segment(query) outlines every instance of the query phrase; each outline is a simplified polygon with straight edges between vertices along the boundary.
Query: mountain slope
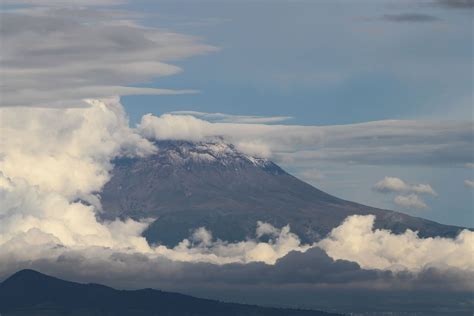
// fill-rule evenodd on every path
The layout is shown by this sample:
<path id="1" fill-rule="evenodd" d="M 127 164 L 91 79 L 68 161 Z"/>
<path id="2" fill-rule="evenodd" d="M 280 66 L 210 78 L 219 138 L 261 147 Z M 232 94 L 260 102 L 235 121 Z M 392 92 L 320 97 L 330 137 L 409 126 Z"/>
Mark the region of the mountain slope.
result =
<path id="1" fill-rule="evenodd" d="M 152 217 L 157 219 L 144 234 L 148 240 L 172 245 L 188 236 L 191 230 L 203 226 L 211 230 L 215 237 L 230 241 L 241 240 L 254 234 L 257 221 L 266 221 L 278 227 L 290 224 L 292 231 L 296 233 L 306 242 L 317 240 L 323 237 L 347 217 L 354 214 L 376 214 L 376 227 L 389 229 L 396 233 L 401 233 L 407 229 L 418 230 L 421 236 L 455 236 L 460 231 L 459 227 L 449 226 L 391 211 L 378 209 L 340 199 L 319 190 L 287 173 L 271 161 L 252 157 L 239 152 L 233 146 L 222 142 L 196 143 L 181 141 L 161 141 L 156 143 L 159 153 L 146 158 L 122 159 L 116 160 L 112 179 L 106 184 L 101 195 L 104 209 L 103 218 L 109 218 L 130 216 L 136 218 Z"/>
<path id="2" fill-rule="evenodd" d="M 192 315 L 265 315 L 324 316 L 337 315 L 316 311 L 288 309 L 267 308 L 249 305 L 226 303 L 210 300 L 200 299 L 185 295 L 149 289 L 130 291 L 119 290 L 96 284 L 81 284 L 62 280 L 42 274 L 32 270 L 21 270 L 0 284 L 0 315 L 79 315 L 83 316 L 92 315 L 177 315 L 181 316 Z"/>

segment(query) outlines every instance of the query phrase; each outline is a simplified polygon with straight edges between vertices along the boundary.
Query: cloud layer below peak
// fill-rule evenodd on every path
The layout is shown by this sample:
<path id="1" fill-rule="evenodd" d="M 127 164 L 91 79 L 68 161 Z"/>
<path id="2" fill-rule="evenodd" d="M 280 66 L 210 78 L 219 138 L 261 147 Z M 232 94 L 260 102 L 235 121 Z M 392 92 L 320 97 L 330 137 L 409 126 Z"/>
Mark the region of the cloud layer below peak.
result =
<path id="1" fill-rule="evenodd" d="M 317 244 L 306 245 L 287 227 L 274 227 L 265 223 L 256 223 L 256 232 L 246 240 L 235 242 L 215 240 L 205 228 L 198 229 L 174 248 L 150 244 L 140 235 L 150 222 L 146 219 L 139 221 L 128 219 L 100 222 L 95 215 L 102 210 L 97 193 L 109 179 L 113 158 L 121 156 L 143 156 L 155 153 L 154 139 L 203 139 L 223 135 L 241 145 L 255 138 L 254 143 L 267 141 L 272 155 L 310 145 L 317 146 L 346 143 L 343 138 L 350 134 L 352 142 L 364 137 L 358 125 L 326 128 L 252 124 L 210 123 L 188 116 L 145 116 L 139 128 L 131 128 L 118 99 L 89 100 L 90 107 L 67 109 L 20 108 L 0 108 L 0 222 L 0 279 L 22 268 L 32 268 L 66 278 L 126 287 L 157 287 L 174 290 L 217 291 L 220 295 L 224 289 L 254 290 L 261 294 L 276 284 L 282 290 L 310 289 L 309 293 L 335 291 L 334 297 L 338 297 L 334 306 L 340 306 L 342 292 L 349 297 L 360 291 L 375 291 L 379 286 L 394 291 L 408 288 L 412 291 L 422 291 L 423 287 L 448 289 L 457 301 L 459 293 L 472 291 L 473 269 L 471 252 L 473 233 L 465 230 L 456 239 L 434 238 L 424 239 L 409 231 L 397 236 L 386 230 L 373 230 L 374 216 L 356 216 L 348 218 L 328 236 Z M 382 139 L 397 143 L 396 137 L 405 137 L 407 131 L 390 122 L 388 131 L 374 123 Z"/>

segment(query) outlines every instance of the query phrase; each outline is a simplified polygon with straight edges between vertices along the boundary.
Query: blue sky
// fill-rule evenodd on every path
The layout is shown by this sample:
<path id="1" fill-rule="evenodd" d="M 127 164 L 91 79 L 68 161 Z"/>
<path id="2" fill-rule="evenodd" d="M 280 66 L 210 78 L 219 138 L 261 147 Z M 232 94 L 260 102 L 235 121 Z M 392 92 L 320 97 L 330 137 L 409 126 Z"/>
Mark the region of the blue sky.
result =
<path id="1" fill-rule="evenodd" d="M 346 124 L 389 119 L 472 120 L 472 51 L 472 10 L 449 7 L 426 1 L 291 1 L 253 2 L 213 1 L 194 3 L 137 1 L 125 8 L 145 13 L 144 24 L 199 37 L 203 42 L 217 47 L 218 51 L 172 63 L 185 69 L 181 74 L 156 79 L 138 86 L 199 90 L 198 94 L 171 96 L 124 96 L 122 100 L 134 124 L 145 113 L 159 114 L 179 110 L 228 113 L 237 115 L 288 116 L 294 117 L 286 124 L 313 125 Z M 320 188 L 338 196 L 371 205 L 399 210 L 387 196 L 373 192 L 372 185 L 385 176 L 395 176 L 411 183 L 430 183 L 438 193 L 438 197 L 426 199 L 430 209 L 419 211 L 401 210 L 411 214 L 457 225 L 473 225 L 473 190 L 462 185 L 464 179 L 473 177 L 472 169 L 434 166 L 406 165 L 391 165 L 377 166 L 342 164 L 315 164 L 314 168 L 321 176 L 306 179 Z M 283 165 L 296 175 L 303 174 L 298 165 Z"/>
<path id="2" fill-rule="evenodd" d="M 354 3 L 346 1 L 320 1 L 274 2 L 269 6 L 267 2 L 213 2 L 195 4 L 170 2 L 139 5 L 135 3 L 133 9 L 157 12 L 157 16 L 148 17 L 144 23 L 202 37 L 204 41 L 219 48 L 218 52 L 177 62 L 184 69 L 184 73 L 156 80 L 150 86 L 199 89 L 201 94 L 166 98 L 149 97 L 125 99 L 133 118 L 136 113 L 149 112 L 160 113 L 180 108 L 212 112 L 218 111 L 236 114 L 263 115 L 290 115 L 295 117 L 294 124 L 341 124 L 383 119 L 442 118 L 464 118 L 471 113 L 472 77 L 472 22 L 470 10 L 447 9 L 432 5 L 422 5 L 416 2 L 367 1 Z M 437 17 L 435 21 L 389 21 L 386 16 L 416 14 Z"/>

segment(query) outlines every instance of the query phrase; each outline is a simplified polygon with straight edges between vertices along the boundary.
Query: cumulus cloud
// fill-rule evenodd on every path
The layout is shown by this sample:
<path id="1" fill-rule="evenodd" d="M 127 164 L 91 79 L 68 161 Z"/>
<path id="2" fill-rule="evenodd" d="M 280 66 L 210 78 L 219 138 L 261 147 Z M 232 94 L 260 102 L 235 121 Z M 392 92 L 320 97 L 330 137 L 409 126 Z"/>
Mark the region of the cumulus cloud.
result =
<path id="1" fill-rule="evenodd" d="M 6 177 L 26 179 L 30 185 L 38 186 L 41 190 L 60 193 L 69 198 L 75 198 L 99 191 L 109 178 L 108 173 L 112 167 L 110 160 L 116 156 L 143 156 L 153 153 L 156 149 L 154 145 L 134 131 L 128 125 L 128 120 L 124 111 L 117 98 L 112 98 L 104 102 L 93 100 L 86 101 L 92 106 L 85 108 L 61 109 L 21 108 L 0 108 L 0 121 L 1 125 L 0 140 L 0 169 Z"/>
<path id="2" fill-rule="evenodd" d="M 98 222 L 95 215 L 100 209 L 100 200 L 96 194 L 109 179 L 112 167 L 111 160 L 121 156 L 138 157 L 152 154 L 157 150 L 154 145 L 128 126 L 128 120 L 117 98 L 104 101 L 88 100 L 91 106 L 87 108 L 55 109 L 29 108 L 0 108 L 1 127 L 0 174 L 0 217 L 2 224 L 0 231 L 0 248 L 16 250 L 15 254 L 27 256 L 38 252 L 27 252 L 15 247 L 34 239 L 39 250 L 44 245 L 59 245 L 73 249 L 88 247 L 100 247 L 166 256 L 175 260 L 186 261 L 204 261 L 216 263 L 263 261 L 271 264 L 292 250 L 304 250 L 297 236 L 291 233 L 288 228 L 270 230 L 263 224 L 257 228 L 258 234 L 271 234 L 271 242 L 245 241 L 234 244 L 213 240 L 211 234 L 203 229 L 195 232 L 191 239 L 185 240 L 174 249 L 149 245 L 141 234 L 150 222 L 124 221 Z"/>
<path id="3" fill-rule="evenodd" d="M 386 193 L 387 192 L 391 192 L 395 191 L 396 192 L 405 191 L 409 190 L 410 187 L 402 180 L 398 178 L 394 177 L 385 177 L 384 179 L 375 184 L 374 189 L 377 191 Z"/>
<path id="4" fill-rule="evenodd" d="M 94 207 L 78 202 L 72 202 L 56 192 L 43 192 L 37 187 L 29 185 L 24 179 L 11 179 L 3 176 L 0 178 L 2 203 L 0 214 L 2 225 L 0 229 L 0 248 L 3 256 L 0 260 L 5 263 L 12 259 L 26 261 L 57 256 L 66 251 L 80 251 L 91 248 L 96 253 L 110 249 L 116 252 L 128 254 L 139 253 L 151 258 L 159 256 L 182 262 L 208 262 L 214 264 L 260 262 L 271 264 L 291 251 L 304 251 L 310 247 L 301 245 L 299 238 L 290 232 L 288 227 L 278 229 L 263 223 L 258 223 L 257 232 L 259 236 L 270 235 L 270 241 L 265 243 L 252 240 L 233 243 L 213 239 L 211 233 L 204 228 L 197 229 L 189 239 L 184 240 L 172 249 L 162 246 L 149 245 L 141 234 L 148 225 L 147 221 L 138 222 L 130 219 L 122 221 L 118 220 L 100 223 L 96 218 Z M 35 251 L 30 250 L 34 247 Z"/>
<path id="5" fill-rule="evenodd" d="M 402 196 L 404 195 L 399 195 L 394 198 L 394 203 L 404 208 L 411 209 L 425 209 L 428 207 L 427 205 L 418 195 L 414 194 L 408 194 L 410 195 Z"/>
<path id="6" fill-rule="evenodd" d="M 66 109 L 16 108 L 0 108 L 1 126 L 0 172 L 2 172 L 0 184 L 2 202 L 0 208 L 0 215 L 3 224 L 0 233 L 1 246 L 6 254 L 12 251 L 26 260 L 34 260 L 44 247 L 48 253 L 50 247 L 61 249 L 107 248 L 126 253 L 140 253 L 150 256 L 163 256 L 171 260 L 223 264 L 235 262 L 244 263 L 259 261 L 272 264 L 292 251 L 306 251 L 311 245 L 302 245 L 298 237 L 290 232 L 290 227 L 276 228 L 264 223 L 258 223 L 256 237 L 268 235 L 269 242 L 261 242 L 256 239 L 233 243 L 213 239 L 212 234 L 203 228 L 196 232 L 173 249 L 158 245 L 149 245 L 141 234 L 150 221 L 118 220 L 100 223 L 95 216 L 100 209 L 100 199 L 95 195 L 108 180 L 112 166 L 110 161 L 119 156 L 143 156 L 153 154 L 157 148 L 145 137 L 162 139 L 216 136 L 232 127 L 239 131 L 241 124 L 214 124 L 189 116 L 179 116 L 165 115 L 161 117 L 145 116 L 137 129 L 130 128 L 124 111 L 117 99 L 89 100 L 90 107 Z M 409 187 L 416 192 L 430 192 L 426 186 L 415 185 Z M 33 240 L 37 251 L 25 251 L 23 247 Z M 260 131 L 274 126 L 250 125 Z M 371 230 L 371 222 L 363 221 L 366 232 Z M 358 257 L 350 258 L 358 263 Z M 466 267 L 453 265 L 458 268 Z"/>
<path id="7" fill-rule="evenodd" d="M 4 0 L 1 2 L 5 5 L 16 5 L 23 4 L 37 6 L 57 6 L 61 7 L 66 6 L 93 6 L 116 5 L 128 2 L 128 0 L 95 0 L 97 1 L 91 0 L 75 0 L 72 4 L 70 1 L 60 0 Z"/>
<path id="8" fill-rule="evenodd" d="M 90 107 L 65 109 L 19 108 L 0 108 L 0 222 L 0 278 L 22 268 L 33 268 L 60 276 L 89 282 L 94 281 L 118 286 L 157 287 L 181 291 L 194 288 L 198 293 L 215 290 L 214 297 L 226 289 L 253 289 L 260 292 L 277 284 L 286 289 L 302 288 L 324 293 L 330 289 L 339 291 L 354 290 L 344 293 L 350 297 L 355 291 L 375 289 L 381 287 L 392 289 L 430 287 L 434 284 L 470 290 L 473 268 L 469 248 L 472 243 L 472 232 L 464 231 L 455 239 L 432 238 L 424 239 L 409 231 L 401 235 L 394 235 L 385 230 L 373 230 L 373 216 L 358 216 L 349 218 L 318 244 L 304 245 L 288 226 L 276 227 L 264 222 L 256 223 L 255 238 L 234 242 L 216 240 L 205 227 L 198 229 L 174 248 L 150 244 L 141 235 L 152 220 L 119 219 L 99 222 L 97 215 L 100 210 L 100 198 L 95 195 L 109 178 L 112 166 L 110 161 L 119 156 L 146 156 L 154 153 L 156 149 L 149 138 L 212 137 L 230 129 L 241 132 L 242 124 L 214 124 L 187 116 L 146 116 L 137 130 L 129 127 L 127 118 L 117 98 L 102 101 L 89 100 Z M 275 127 L 251 124 L 252 128 L 262 132 Z"/>
<path id="9" fill-rule="evenodd" d="M 431 195 L 436 196 L 437 194 L 429 184 L 416 184 L 412 185 L 408 184 L 401 179 L 396 177 L 386 177 L 374 185 L 374 190 L 379 192 L 386 193 L 399 192 L 408 193 L 427 194 Z"/>
<path id="10" fill-rule="evenodd" d="M 395 204 L 404 208 L 411 209 L 425 209 L 429 206 L 419 197 L 419 194 L 425 194 L 435 196 L 437 196 L 437 194 L 429 184 L 414 184 L 412 185 L 407 183 L 401 179 L 396 177 L 386 177 L 375 184 L 373 188 L 376 191 L 382 193 L 402 193 L 405 195 L 397 195 L 393 200 Z"/>
<path id="11" fill-rule="evenodd" d="M 180 67 L 170 64 L 171 60 L 177 60 L 214 51 L 216 48 L 202 43 L 194 37 L 140 25 L 137 16 L 123 11 L 105 11 L 78 6 L 82 3 L 76 2 L 77 6 L 59 7 L 34 7 L 5 9 L 1 12 L 2 64 L 1 106 L 27 106 L 62 107 L 85 106 L 81 99 L 107 97 L 115 95 L 140 94 L 169 94 L 190 93 L 195 91 L 136 87 L 130 85 L 149 81 L 155 77 L 172 75 L 183 71 Z M 53 4 L 57 1 L 44 1 Z M 87 4 L 92 1 L 83 1 Z"/>
<path id="12" fill-rule="evenodd" d="M 190 115 L 178 115 L 166 114 L 159 116 L 148 114 L 143 117 L 138 127 L 141 134 L 150 139 L 206 140 L 215 137 L 220 136 L 250 154 L 270 157 L 281 163 L 304 165 L 312 166 L 315 161 L 347 162 L 365 164 L 415 164 L 460 165 L 472 160 L 470 148 L 473 144 L 472 129 L 472 122 L 438 122 L 416 121 L 384 121 L 332 126 L 269 125 L 265 124 L 212 123 Z M 421 191 L 430 189 L 419 187 Z"/>
<path id="13" fill-rule="evenodd" d="M 464 185 L 469 188 L 474 188 L 474 181 L 470 180 L 469 181 L 468 179 L 464 181 Z"/>
<path id="14" fill-rule="evenodd" d="M 472 251 L 474 243 L 474 232 L 463 230 L 456 239 L 442 238 L 419 238 L 416 232 L 408 230 L 400 235 L 396 235 L 386 230 L 372 230 L 375 218 L 373 215 L 363 216 L 354 215 L 349 217 L 338 227 L 332 230 L 327 238 L 317 244 L 327 252 L 329 256 L 335 259 L 343 259 L 357 262 L 362 268 L 397 271 L 407 269 L 413 271 L 420 271 L 429 267 L 445 268 L 450 267 L 455 267 L 463 270 L 474 271 L 474 262 L 472 258 Z"/>

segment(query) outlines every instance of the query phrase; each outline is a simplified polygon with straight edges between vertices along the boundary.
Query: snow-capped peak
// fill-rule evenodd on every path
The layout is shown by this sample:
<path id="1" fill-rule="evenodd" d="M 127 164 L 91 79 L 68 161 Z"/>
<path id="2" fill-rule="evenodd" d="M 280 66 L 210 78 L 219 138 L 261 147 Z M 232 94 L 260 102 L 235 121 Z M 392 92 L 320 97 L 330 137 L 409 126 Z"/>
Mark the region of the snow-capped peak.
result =
<path id="1" fill-rule="evenodd" d="M 155 144 L 158 149 L 158 155 L 167 158 L 169 162 L 174 164 L 203 163 L 207 163 L 220 164 L 226 166 L 231 166 L 237 164 L 250 164 L 261 168 L 265 168 L 274 164 L 272 162 L 264 158 L 255 157 L 238 151 L 235 146 L 220 139 L 219 140 L 203 142 L 177 141 L 156 141 Z"/>

